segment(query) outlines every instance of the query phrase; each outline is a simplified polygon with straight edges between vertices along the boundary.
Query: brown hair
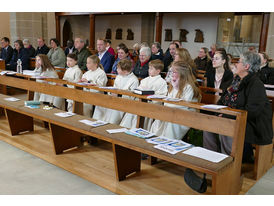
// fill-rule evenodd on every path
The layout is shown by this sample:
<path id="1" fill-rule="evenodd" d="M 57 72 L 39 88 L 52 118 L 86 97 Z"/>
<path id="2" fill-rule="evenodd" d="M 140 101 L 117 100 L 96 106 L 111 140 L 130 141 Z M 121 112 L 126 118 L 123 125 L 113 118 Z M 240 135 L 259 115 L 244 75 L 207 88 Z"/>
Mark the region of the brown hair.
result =
<path id="1" fill-rule="evenodd" d="M 104 69 L 104 68 L 102 64 L 100 64 L 100 60 L 98 56 L 96 55 L 92 55 L 88 57 L 87 58 L 91 60 L 93 60 L 91 61 L 95 64 L 97 64 L 97 66 L 101 68 L 103 71 Z"/>
<path id="2" fill-rule="evenodd" d="M 260 52 L 261 55 L 262 53 L 263 58 L 268 61 L 266 62 L 268 63 L 272 61 L 269 57 L 265 52 Z"/>
<path id="3" fill-rule="evenodd" d="M 176 96 L 176 98 L 180 98 L 183 92 L 186 85 L 188 84 L 192 87 L 193 91 L 193 98 L 197 98 L 199 102 L 201 99 L 201 93 L 197 82 L 196 79 L 193 74 L 192 71 L 191 67 L 187 64 L 181 61 L 177 61 L 172 63 L 172 67 L 173 71 L 175 69 L 179 74 L 179 87 L 178 92 Z M 168 91 L 171 92 L 173 88 L 171 84 Z"/>
<path id="4" fill-rule="evenodd" d="M 188 64 L 189 64 L 190 67 L 195 69 L 196 67 L 196 65 L 190 55 L 187 49 L 183 48 L 177 48 L 176 50 L 179 56 L 181 62 L 182 61 Z"/>
<path id="5" fill-rule="evenodd" d="M 67 57 L 68 57 L 75 60 L 76 62 L 78 59 L 78 58 L 76 54 L 72 53 L 68 54 Z"/>
<path id="6" fill-rule="evenodd" d="M 40 54 L 36 56 L 40 57 L 41 61 L 41 64 L 42 72 L 46 71 L 47 69 L 54 70 L 55 70 L 54 66 L 52 65 L 47 55 L 43 54 Z"/>
<path id="7" fill-rule="evenodd" d="M 162 72 L 164 68 L 164 65 L 162 61 L 158 59 L 154 60 L 153 60 L 149 62 L 149 66 L 151 66 L 155 68 L 156 70 L 160 70 L 160 72 Z"/>
<path id="8" fill-rule="evenodd" d="M 117 69 L 119 67 L 122 71 L 126 71 L 131 72 L 132 64 L 133 63 L 129 60 L 127 59 L 123 59 L 119 61 L 117 65 Z"/>

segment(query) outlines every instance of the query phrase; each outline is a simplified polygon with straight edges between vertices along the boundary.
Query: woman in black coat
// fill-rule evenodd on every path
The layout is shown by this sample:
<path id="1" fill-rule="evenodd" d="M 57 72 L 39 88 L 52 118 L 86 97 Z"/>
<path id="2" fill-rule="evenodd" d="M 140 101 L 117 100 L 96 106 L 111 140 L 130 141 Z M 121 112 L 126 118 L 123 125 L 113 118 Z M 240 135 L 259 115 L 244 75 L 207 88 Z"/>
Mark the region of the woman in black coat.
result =
<path id="1" fill-rule="evenodd" d="M 139 78 L 145 78 L 149 76 L 148 72 L 149 66 L 149 62 L 151 55 L 151 49 L 148 47 L 142 47 L 140 50 L 139 59 L 135 65 L 134 70 L 133 68 L 133 73 Z"/>
<path id="2" fill-rule="evenodd" d="M 24 48 L 23 42 L 20 40 L 16 40 L 14 43 L 14 47 L 15 47 L 12 58 L 10 62 L 10 69 L 14 71 L 16 71 L 17 67 L 17 61 L 19 58 L 22 62 L 22 70 L 28 70 L 29 68 L 29 54 L 28 50 Z"/>
<path id="3" fill-rule="evenodd" d="M 251 52 L 247 52 L 240 56 L 239 62 L 236 66 L 235 77 L 232 83 L 224 92 L 217 104 L 229 106 L 227 107 L 244 110 L 248 111 L 244 147 L 243 158 L 244 163 L 252 161 L 253 152 L 251 144 L 266 145 L 272 143 L 273 134 L 272 125 L 272 108 L 268 98 L 267 97 L 263 82 L 259 78 L 256 73 L 260 68 L 260 57 L 258 54 Z M 221 153 L 231 154 L 232 138 L 220 135 Z M 208 149 L 216 149 L 218 146 L 213 137 L 217 134 L 209 133 L 204 136 L 204 147 Z"/>
<path id="4" fill-rule="evenodd" d="M 260 68 L 258 72 L 258 75 L 263 83 L 266 84 L 274 85 L 274 68 L 269 67 L 268 62 L 269 64 L 269 58 L 267 54 L 263 52 L 261 53 L 259 53 L 259 54 L 261 58 L 261 64 Z"/>

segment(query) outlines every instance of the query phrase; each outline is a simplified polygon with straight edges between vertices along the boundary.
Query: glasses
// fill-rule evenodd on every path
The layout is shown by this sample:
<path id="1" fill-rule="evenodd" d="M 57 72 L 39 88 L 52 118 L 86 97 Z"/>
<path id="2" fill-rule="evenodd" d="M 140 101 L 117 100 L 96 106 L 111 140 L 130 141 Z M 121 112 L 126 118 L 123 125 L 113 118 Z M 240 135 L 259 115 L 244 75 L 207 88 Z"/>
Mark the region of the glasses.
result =
<path id="1" fill-rule="evenodd" d="M 139 57 L 146 57 L 146 55 L 139 55 Z"/>

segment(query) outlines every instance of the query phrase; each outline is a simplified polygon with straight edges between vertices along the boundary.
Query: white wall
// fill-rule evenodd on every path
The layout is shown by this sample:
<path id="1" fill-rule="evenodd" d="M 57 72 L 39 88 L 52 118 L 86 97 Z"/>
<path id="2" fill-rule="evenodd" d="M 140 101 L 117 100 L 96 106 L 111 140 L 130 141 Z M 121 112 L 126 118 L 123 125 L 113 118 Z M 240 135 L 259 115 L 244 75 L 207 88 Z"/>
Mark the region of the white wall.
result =
<path id="1" fill-rule="evenodd" d="M 0 12 L 0 38 L 5 37 L 11 38 L 10 37 L 10 17 L 8 12 Z"/>
<path id="2" fill-rule="evenodd" d="M 97 38 L 105 38 L 106 32 L 107 29 L 110 28 L 112 32 L 112 37 L 111 39 L 113 48 L 116 49 L 117 45 L 122 42 L 126 44 L 128 48 L 132 48 L 132 47 L 136 42 L 140 43 L 141 41 L 141 14 L 136 15 L 132 14 L 133 15 L 112 15 L 96 16 L 95 21 L 95 44 Z M 119 28 L 123 29 L 122 38 L 122 40 L 117 40 L 115 39 L 116 33 L 116 29 Z M 133 31 L 134 35 L 134 40 L 127 40 L 127 29 L 131 29 Z"/>
<path id="3" fill-rule="evenodd" d="M 179 40 L 180 30 L 178 29 L 185 29 L 189 32 L 186 36 L 187 38 L 187 42 L 183 42 L 182 44 L 184 48 L 188 49 L 192 57 L 195 58 L 198 54 L 199 49 L 202 47 L 206 47 L 210 49 L 210 46 L 214 43 L 216 43 L 217 35 L 218 17 L 218 13 L 211 13 L 213 14 L 205 13 L 165 13 L 163 17 L 162 38 L 162 47 L 165 52 L 171 42 L 165 40 L 165 29 L 172 29 L 172 40 Z M 194 42 L 196 32 L 195 29 L 199 29 L 203 31 L 204 37 L 204 43 L 200 43 Z"/>

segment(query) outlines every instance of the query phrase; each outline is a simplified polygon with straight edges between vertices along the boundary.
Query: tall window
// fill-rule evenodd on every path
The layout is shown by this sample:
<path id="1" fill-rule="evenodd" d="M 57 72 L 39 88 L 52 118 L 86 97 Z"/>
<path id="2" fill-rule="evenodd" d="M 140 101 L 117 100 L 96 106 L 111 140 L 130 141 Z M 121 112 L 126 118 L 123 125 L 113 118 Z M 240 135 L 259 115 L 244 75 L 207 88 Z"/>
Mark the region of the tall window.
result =
<path id="1" fill-rule="evenodd" d="M 260 35 L 262 23 L 262 14 L 254 15 L 239 15 L 232 13 L 224 13 L 220 15 L 219 20 L 217 42 L 218 47 L 222 47 L 226 49 L 229 54 L 230 52 L 233 56 L 238 57 L 242 53 L 248 50 L 249 47 L 254 47 L 258 51 L 259 47 Z"/>

